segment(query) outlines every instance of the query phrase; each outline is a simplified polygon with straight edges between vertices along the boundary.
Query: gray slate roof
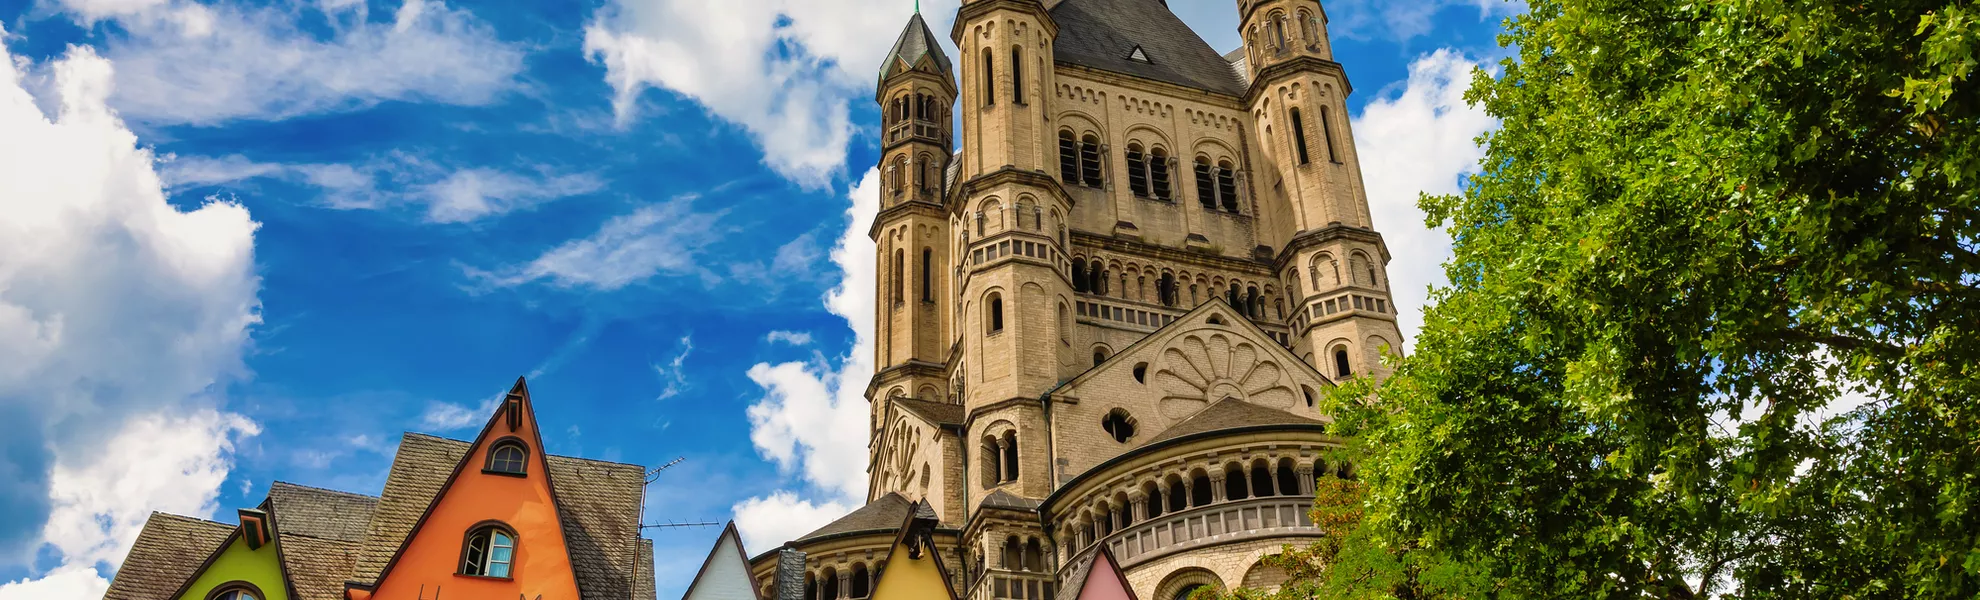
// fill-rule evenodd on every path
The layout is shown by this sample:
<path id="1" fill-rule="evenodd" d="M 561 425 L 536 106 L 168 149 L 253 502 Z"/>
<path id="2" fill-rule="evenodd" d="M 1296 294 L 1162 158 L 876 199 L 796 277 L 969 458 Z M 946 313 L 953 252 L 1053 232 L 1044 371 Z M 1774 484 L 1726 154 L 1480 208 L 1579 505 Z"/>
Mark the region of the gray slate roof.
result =
<path id="1" fill-rule="evenodd" d="M 232 525 L 155 512 L 149 517 L 127 558 L 117 572 L 103 600 L 169 600 L 236 527 Z"/>
<path id="2" fill-rule="evenodd" d="M 981 503 L 983 508 L 997 508 L 1021 511 L 1035 511 L 1041 506 L 1041 501 L 1020 497 L 1001 489 L 996 489 L 985 496 Z"/>
<path id="3" fill-rule="evenodd" d="M 1203 409 L 1166 430 L 1142 445 L 1144 447 L 1195 434 L 1249 426 L 1270 425 L 1303 425 L 1324 426 L 1324 422 L 1299 416 L 1286 412 L 1227 397 Z"/>
<path id="4" fill-rule="evenodd" d="M 890 531 L 898 529 L 916 506 L 898 493 L 890 493 L 794 541 L 793 544 L 800 543 L 827 536 L 854 532 L 883 530 Z"/>
<path id="5" fill-rule="evenodd" d="M 1054 60 L 1234 96 L 1243 95 L 1245 87 L 1226 60 L 1169 10 L 1162 0 L 1064 0 L 1049 12 L 1059 28 Z M 1137 45 L 1143 49 L 1150 62 L 1129 59 Z"/>
<path id="6" fill-rule="evenodd" d="M 965 414 L 964 406 L 939 402 L 926 401 L 905 397 L 897 397 L 890 400 L 903 409 L 938 425 L 954 425 L 958 426 L 963 423 Z"/>
<path id="7" fill-rule="evenodd" d="M 952 64 L 941 48 L 940 43 L 930 30 L 918 11 L 912 17 L 888 55 L 880 70 L 879 79 L 883 81 L 892 76 L 911 69 L 918 65 L 925 58 L 932 59 L 941 73 L 952 73 Z"/>

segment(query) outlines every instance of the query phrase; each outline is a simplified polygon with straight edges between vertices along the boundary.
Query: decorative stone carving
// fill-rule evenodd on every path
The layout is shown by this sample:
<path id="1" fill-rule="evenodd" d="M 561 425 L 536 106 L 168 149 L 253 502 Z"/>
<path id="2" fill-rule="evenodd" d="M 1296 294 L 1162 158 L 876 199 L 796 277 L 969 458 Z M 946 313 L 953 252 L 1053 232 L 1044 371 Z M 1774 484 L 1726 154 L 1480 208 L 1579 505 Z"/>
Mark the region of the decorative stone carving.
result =
<path id="1" fill-rule="evenodd" d="M 1205 330 L 1182 335 L 1162 352 L 1160 369 L 1155 376 L 1155 385 L 1164 394 L 1160 407 L 1161 413 L 1173 423 L 1195 413 L 1211 403 L 1228 397 L 1280 410 L 1292 409 L 1298 396 L 1287 382 L 1285 369 L 1252 342 L 1223 331 Z"/>

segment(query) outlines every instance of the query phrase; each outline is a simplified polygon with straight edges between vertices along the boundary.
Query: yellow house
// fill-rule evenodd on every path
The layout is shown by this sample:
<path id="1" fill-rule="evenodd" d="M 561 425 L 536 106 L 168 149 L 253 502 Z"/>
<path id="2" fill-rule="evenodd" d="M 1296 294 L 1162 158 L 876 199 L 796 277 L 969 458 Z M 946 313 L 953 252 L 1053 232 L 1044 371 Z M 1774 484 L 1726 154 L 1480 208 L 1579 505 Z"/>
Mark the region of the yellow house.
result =
<path id="1" fill-rule="evenodd" d="M 931 506 L 924 500 L 917 504 L 895 538 L 884 564 L 884 569 L 870 600 L 957 600 L 958 596 L 950 583 L 951 579 L 936 550 L 934 532 L 939 520 Z"/>

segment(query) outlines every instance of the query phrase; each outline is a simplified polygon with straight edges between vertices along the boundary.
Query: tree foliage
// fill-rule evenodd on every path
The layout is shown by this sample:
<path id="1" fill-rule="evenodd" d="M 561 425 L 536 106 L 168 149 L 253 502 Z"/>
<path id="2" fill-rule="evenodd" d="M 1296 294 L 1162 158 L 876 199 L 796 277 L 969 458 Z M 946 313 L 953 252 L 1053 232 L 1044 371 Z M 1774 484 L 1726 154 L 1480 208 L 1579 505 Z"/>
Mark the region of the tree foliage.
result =
<path id="1" fill-rule="evenodd" d="M 1980 49 L 1980 6 L 1942 0 L 1531 0 L 1529 14 L 1509 20 L 1501 43 L 1514 51 L 1496 76 L 1480 73 L 1468 98 L 1502 121 L 1488 137 L 1483 169 L 1458 196 L 1424 198 L 1431 223 L 1452 232 L 1455 253 L 1413 353 L 1369 399 L 1346 393 L 1338 426 L 1362 441 L 1368 529 L 1383 544 L 1426 549 L 1481 570 L 1494 596 L 1562 598 L 1980 598 L 1980 192 L 1980 88 L 1972 77 Z M 1340 577 L 1314 570 L 1318 583 Z"/>

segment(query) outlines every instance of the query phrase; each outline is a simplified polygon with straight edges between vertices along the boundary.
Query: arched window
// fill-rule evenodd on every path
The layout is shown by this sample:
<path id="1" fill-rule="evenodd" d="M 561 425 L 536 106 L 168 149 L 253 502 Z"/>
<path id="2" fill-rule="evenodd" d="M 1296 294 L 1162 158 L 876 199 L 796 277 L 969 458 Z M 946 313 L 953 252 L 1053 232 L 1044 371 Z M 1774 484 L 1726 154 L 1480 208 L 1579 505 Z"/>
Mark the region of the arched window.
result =
<path id="1" fill-rule="evenodd" d="M 1059 132 L 1059 157 L 1062 182 L 1066 185 L 1078 185 L 1080 181 L 1079 160 L 1079 147 L 1072 132 L 1068 130 Z"/>
<path id="2" fill-rule="evenodd" d="M 208 600 L 262 600 L 266 598 L 257 587 L 252 584 L 241 581 L 235 581 L 217 587 L 215 591 L 208 596 Z"/>
<path id="3" fill-rule="evenodd" d="M 1103 268 L 1098 262 L 1090 263 L 1090 273 L 1091 279 L 1088 291 L 1093 294 L 1104 295 L 1108 293 L 1108 281 Z"/>
<path id="4" fill-rule="evenodd" d="M 1059 336 L 1063 344 L 1069 344 L 1071 328 L 1071 322 L 1069 312 L 1065 304 L 1062 301 L 1057 308 L 1057 320 L 1059 327 Z"/>
<path id="5" fill-rule="evenodd" d="M 1024 551 L 1024 559 L 1023 564 L 1024 570 L 1032 572 L 1045 572 L 1042 547 L 1038 539 L 1034 538 L 1027 539 Z"/>
<path id="6" fill-rule="evenodd" d="M 1171 600 L 1188 600 L 1196 591 L 1209 587 L 1207 584 L 1192 584 L 1179 590 Z"/>
<path id="7" fill-rule="evenodd" d="M 517 545 L 514 532 L 501 524 L 486 524 L 471 530 L 467 538 L 461 564 L 460 575 L 509 579 Z"/>
<path id="8" fill-rule="evenodd" d="M 1096 135 L 1088 134 L 1082 138 L 1080 149 L 1081 178 L 1087 187 L 1102 187 L 1104 181 L 1101 173 L 1100 150 L 1100 144 Z"/>
<path id="9" fill-rule="evenodd" d="M 985 322 L 989 334 L 995 334 L 1001 332 L 1004 328 L 1004 322 L 1003 303 L 999 294 L 993 293 L 989 297 L 986 303 L 987 311 Z"/>
<path id="10" fill-rule="evenodd" d="M 1118 528 L 1125 528 L 1129 526 L 1134 522 L 1131 504 L 1124 495 L 1117 496 L 1115 504 L 1115 518 Z"/>
<path id="11" fill-rule="evenodd" d="M 1292 458 L 1282 458 L 1277 467 L 1277 479 L 1278 491 L 1280 495 L 1295 495 L 1303 493 Z"/>
<path id="12" fill-rule="evenodd" d="M 1229 306 L 1240 312 L 1244 311 L 1246 305 L 1243 298 L 1241 289 L 1238 283 L 1232 282 L 1228 290 L 1226 301 Z"/>
<path id="13" fill-rule="evenodd" d="M 1189 506 L 1188 490 L 1181 478 L 1171 475 L 1167 484 L 1167 508 L 1171 512 L 1186 510 Z"/>
<path id="14" fill-rule="evenodd" d="M 1285 26 L 1285 16 L 1282 14 L 1277 14 L 1272 17 L 1271 25 L 1276 48 L 1283 52 L 1288 46 L 1289 41 L 1286 35 Z"/>
<path id="15" fill-rule="evenodd" d="M 994 69 L 994 57 L 990 49 L 984 49 L 982 56 L 982 96 L 985 106 L 994 106 L 995 102 Z"/>
<path id="16" fill-rule="evenodd" d="M 1257 497 L 1265 497 L 1274 495 L 1273 484 L 1274 478 L 1268 463 L 1261 461 L 1253 463 L 1249 474 L 1252 484 L 1252 496 Z"/>
<path id="17" fill-rule="evenodd" d="M 854 565 L 849 583 L 849 598 L 865 598 L 870 595 L 872 579 L 865 564 L 859 563 Z"/>
<path id="18" fill-rule="evenodd" d="M 982 471 L 983 484 L 985 488 L 994 487 L 1002 482 L 1003 473 L 1002 450 L 1000 441 L 992 436 L 986 436 L 982 443 L 983 464 Z"/>
<path id="19" fill-rule="evenodd" d="M 1019 477 L 1019 454 L 1015 431 L 1005 433 L 1003 443 L 1005 477 L 1004 481 L 1009 482 L 1016 481 Z"/>
<path id="20" fill-rule="evenodd" d="M 1340 162 L 1336 155 L 1334 137 L 1331 131 L 1331 120 L 1329 107 L 1322 105 L 1320 114 L 1323 133 L 1323 140 L 1326 146 L 1327 156 L 1330 162 L 1338 163 Z"/>
<path id="21" fill-rule="evenodd" d="M 1334 354 L 1334 359 L 1337 375 L 1342 378 L 1350 377 L 1352 374 L 1349 361 L 1349 356 L 1345 347 L 1336 347 Z"/>
<path id="22" fill-rule="evenodd" d="M 1146 513 L 1149 519 L 1159 518 L 1164 512 L 1164 495 L 1159 487 L 1155 483 L 1151 482 L 1143 485 L 1142 492 L 1145 497 Z"/>
<path id="23" fill-rule="evenodd" d="M 506 439 L 496 443 L 490 451 L 486 460 L 485 471 L 492 473 L 515 475 L 524 475 L 527 471 L 527 448 L 519 441 L 512 439 Z"/>
<path id="24" fill-rule="evenodd" d="M 1173 307 L 1178 303 L 1177 285 L 1173 274 L 1164 272 L 1158 281 L 1157 288 L 1159 299 L 1164 306 Z"/>
<path id="25" fill-rule="evenodd" d="M 1218 195 L 1226 212 L 1239 213 L 1239 202 L 1235 180 L 1235 171 L 1229 161 L 1221 161 L 1217 173 Z"/>
<path id="26" fill-rule="evenodd" d="M 1234 501 L 1247 499 L 1250 489 L 1243 467 L 1235 464 L 1227 465 L 1225 476 L 1226 501 Z"/>
<path id="27" fill-rule="evenodd" d="M 1126 157 L 1130 190 L 1135 197 L 1149 197 L 1149 188 L 1146 168 L 1146 163 L 1141 146 L 1137 144 L 1130 144 L 1126 150 Z"/>
<path id="28" fill-rule="evenodd" d="M 1207 158 L 1199 157 L 1195 163 L 1194 172 L 1196 187 L 1196 192 L 1200 203 L 1206 210 L 1214 210 L 1218 207 L 1214 171 Z"/>
<path id="29" fill-rule="evenodd" d="M 1104 349 L 1096 348 L 1093 353 L 1092 358 L 1093 365 L 1096 367 L 1105 362 L 1107 355 Z"/>
<path id="30" fill-rule="evenodd" d="M 894 253 L 893 269 L 890 274 L 889 287 L 890 301 L 897 305 L 903 303 L 904 294 L 902 290 L 905 286 L 905 277 L 904 250 L 896 249 Z"/>
<path id="31" fill-rule="evenodd" d="M 1087 264 L 1084 258 L 1074 258 L 1072 262 L 1072 269 L 1071 284 L 1074 291 L 1080 293 L 1084 293 L 1088 291 L 1086 269 L 1087 271 Z"/>
<path id="32" fill-rule="evenodd" d="M 1245 311 L 1251 318 L 1256 319 L 1264 318 L 1263 301 L 1258 289 L 1254 286 L 1246 288 L 1245 303 L 1241 309 Z"/>
<path id="33" fill-rule="evenodd" d="M 838 572 L 833 568 L 827 567 L 822 574 L 823 583 L 821 587 L 821 600 L 837 600 L 841 597 Z"/>
<path id="34" fill-rule="evenodd" d="M 1290 112 L 1290 118 L 1298 163 L 1302 165 L 1309 163 L 1309 156 L 1306 139 L 1304 134 L 1305 130 L 1300 109 L 1294 108 Z"/>
<path id="35" fill-rule="evenodd" d="M 1043 218 L 1042 207 L 1033 204 L 1032 209 L 1033 225 L 1032 229 L 1035 231 L 1043 231 Z"/>
<path id="36" fill-rule="evenodd" d="M 1191 508 L 1206 506 L 1213 501 L 1212 483 L 1209 477 L 1201 471 L 1197 471 L 1193 477 L 1191 483 L 1191 493 L 1190 504 Z"/>
<path id="37" fill-rule="evenodd" d="M 983 236 L 985 232 L 985 214 L 979 209 L 975 214 L 975 225 L 976 233 L 979 238 Z"/>
<path id="38" fill-rule="evenodd" d="M 1316 24 L 1314 20 L 1307 11 L 1302 10 L 1298 14 L 1301 27 L 1302 41 L 1311 49 L 1316 49 L 1318 44 L 1318 37 L 1315 30 Z"/>
<path id="39" fill-rule="evenodd" d="M 921 258 L 921 301 L 930 302 L 934 301 L 932 285 L 932 248 L 925 246 Z"/>
<path id="40" fill-rule="evenodd" d="M 1013 81 L 1012 91 L 1014 105 L 1025 105 L 1024 91 L 1025 83 L 1022 70 L 1022 48 L 1014 45 L 1011 51 L 1012 59 Z"/>
<path id="41" fill-rule="evenodd" d="M 1161 148 L 1153 148 L 1150 153 L 1149 161 L 1150 178 L 1154 197 L 1163 200 L 1168 200 L 1172 199 L 1171 181 L 1168 158 L 1165 150 Z"/>

